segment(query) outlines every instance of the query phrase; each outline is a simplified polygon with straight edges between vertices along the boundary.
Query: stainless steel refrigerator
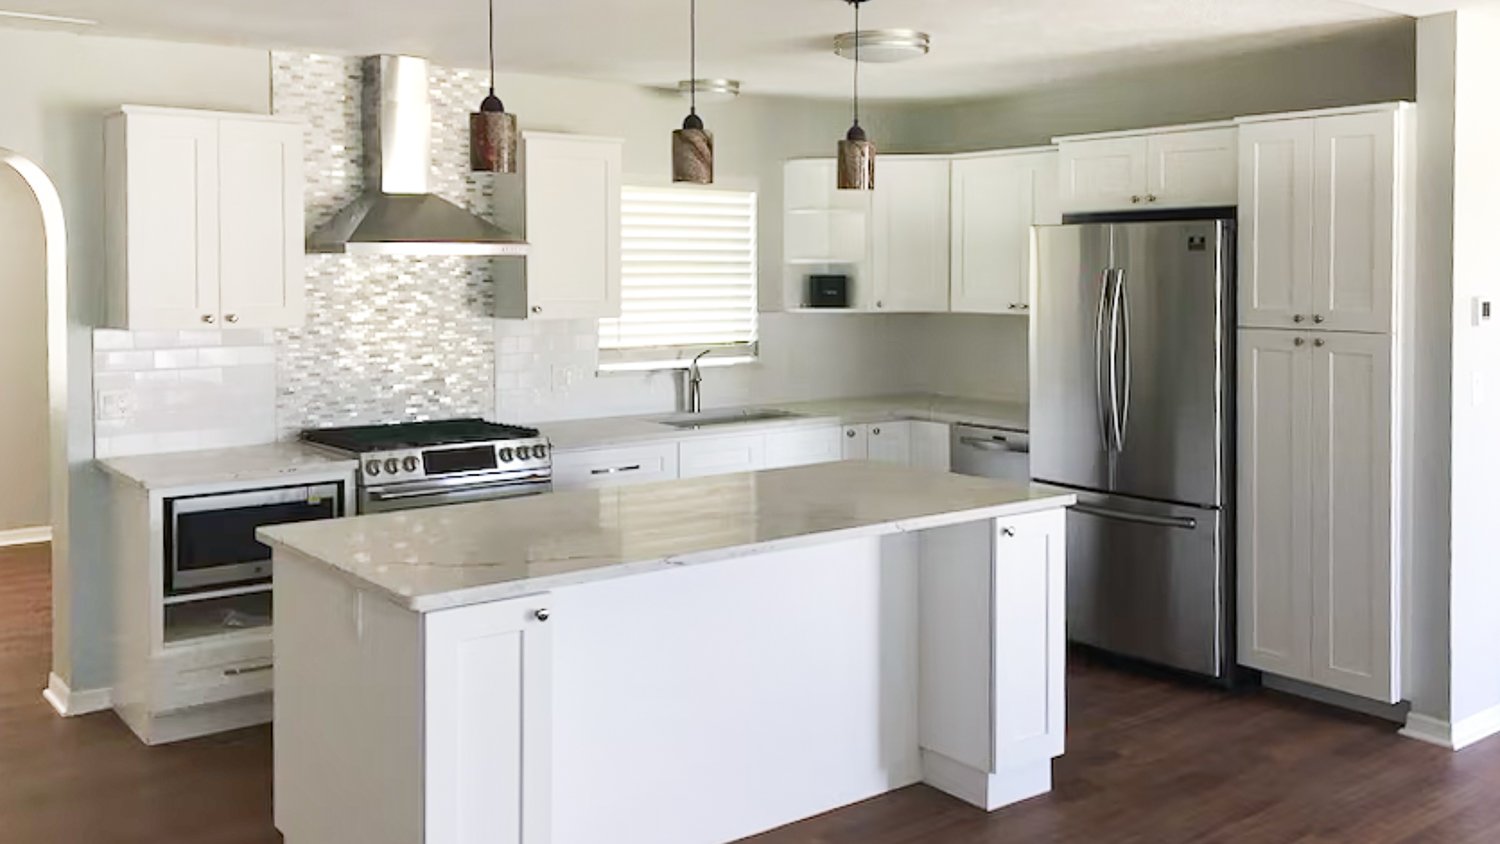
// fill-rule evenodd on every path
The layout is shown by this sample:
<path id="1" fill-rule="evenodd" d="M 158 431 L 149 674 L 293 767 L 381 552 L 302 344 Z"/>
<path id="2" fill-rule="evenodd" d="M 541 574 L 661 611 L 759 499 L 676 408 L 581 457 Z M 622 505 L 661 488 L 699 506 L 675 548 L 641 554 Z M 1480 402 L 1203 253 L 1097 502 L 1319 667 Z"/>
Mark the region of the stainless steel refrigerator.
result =
<path id="1" fill-rule="evenodd" d="M 1107 651 L 1211 677 L 1226 678 L 1231 664 L 1233 435 L 1232 302 L 1234 223 L 1226 219 L 1185 221 L 1096 223 L 1043 227 L 1039 233 L 1039 279 L 1032 324 L 1031 457 L 1033 479 L 1078 490 L 1080 503 L 1069 515 L 1068 620 L 1070 639 Z"/>

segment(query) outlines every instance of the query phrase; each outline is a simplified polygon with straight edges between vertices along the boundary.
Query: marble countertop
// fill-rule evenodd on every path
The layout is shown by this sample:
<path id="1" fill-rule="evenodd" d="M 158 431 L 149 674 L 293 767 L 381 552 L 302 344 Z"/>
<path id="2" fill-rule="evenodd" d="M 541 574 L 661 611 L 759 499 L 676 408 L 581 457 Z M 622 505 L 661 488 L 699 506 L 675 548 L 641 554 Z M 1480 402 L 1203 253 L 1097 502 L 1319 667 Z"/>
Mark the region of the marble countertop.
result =
<path id="1" fill-rule="evenodd" d="M 555 448 L 564 451 L 607 447 L 655 440 L 728 435 L 820 424 L 861 424 L 909 419 L 950 423 L 961 423 L 1023 431 L 1028 430 L 1028 406 L 1022 403 L 926 395 L 888 396 L 754 405 L 799 414 L 796 418 L 683 430 L 654 421 L 673 414 L 663 413 L 641 416 L 613 417 L 544 423 L 537 426 Z"/>
<path id="2" fill-rule="evenodd" d="M 539 496 L 263 528 L 256 535 L 274 548 L 324 563 L 362 588 L 373 589 L 409 610 L 427 612 L 531 594 L 565 586 L 826 542 L 918 530 L 1070 506 L 1075 497 L 1065 491 L 867 462 L 842 462 L 601 490 L 580 490 Z"/>
<path id="3" fill-rule="evenodd" d="M 97 461 L 101 468 L 119 478 L 147 489 L 166 489 L 245 481 L 273 481 L 294 480 L 301 476 L 358 471 L 358 461 L 334 457 L 302 443 L 276 443 L 256 446 L 118 457 Z"/>

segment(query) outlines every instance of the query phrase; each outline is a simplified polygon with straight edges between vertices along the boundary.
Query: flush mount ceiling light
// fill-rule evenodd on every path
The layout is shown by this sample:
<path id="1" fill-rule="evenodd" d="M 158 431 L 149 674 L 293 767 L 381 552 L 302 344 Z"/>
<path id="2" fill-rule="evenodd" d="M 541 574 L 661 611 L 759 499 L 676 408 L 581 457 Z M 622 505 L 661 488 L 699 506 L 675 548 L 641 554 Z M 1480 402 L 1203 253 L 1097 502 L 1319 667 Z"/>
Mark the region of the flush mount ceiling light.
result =
<path id="1" fill-rule="evenodd" d="M 862 62 L 862 47 L 859 24 L 861 5 L 869 0 L 847 0 L 855 9 L 855 35 L 853 48 L 854 74 L 853 99 L 853 124 L 846 136 L 838 145 L 837 187 L 842 190 L 873 190 L 875 186 L 875 146 L 868 140 L 865 130 L 859 125 L 859 73 Z"/>
<path id="2" fill-rule="evenodd" d="M 835 54 L 853 61 L 857 50 L 861 61 L 876 63 L 894 63 L 925 57 L 931 50 L 931 37 L 927 33 L 906 29 L 874 29 L 840 34 L 834 38 Z"/>
<path id="3" fill-rule="evenodd" d="M 695 91 L 698 98 L 707 102 L 725 102 L 730 101 L 738 97 L 741 91 L 741 84 L 738 80 L 724 79 L 698 79 L 696 83 L 696 92 L 693 80 L 683 80 L 678 83 L 677 88 L 680 95 L 691 99 Z"/>
<path id="4" fill-rule="evenodd" d="M 690 114 L 684 121 L 682 128 L 673 132 L 672 153 L 673 183 L 712 184 L 714 179 L 714 144 L 712 134 L 706 130 L 703 122 L 696 112 L 698 88 L 691 80 L 697 80 L 696 67 L 696 0 L 690 0 L 690 79 L 689 84 Z"/>
<path id="5" fill-rule="evenodd" d="M 470 115 L 470 147 L 471 169 L 477 172 L 515 173 L 518 137 L 516 116 L 506 112 L 502 102 L 495 94 L 495 43 L 494 0 L 489 1 L 489 57 L 490 83 L 488 96 L 483 100 L 479 111 Z"/>

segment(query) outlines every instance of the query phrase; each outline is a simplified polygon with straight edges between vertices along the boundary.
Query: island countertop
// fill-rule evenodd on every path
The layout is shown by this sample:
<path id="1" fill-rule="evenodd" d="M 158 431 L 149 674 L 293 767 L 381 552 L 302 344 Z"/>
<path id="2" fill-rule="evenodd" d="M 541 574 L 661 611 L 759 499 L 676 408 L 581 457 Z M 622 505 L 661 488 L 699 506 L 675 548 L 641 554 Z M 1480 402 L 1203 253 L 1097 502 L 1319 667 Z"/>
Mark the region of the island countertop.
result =
<path id="1" fill-rule="evenodd" d="M 582 583 L 820 543 L 927 529 L 1071 506 L 1075 496 L 1060 490 L 867 462 L 842 462 L 599 490 L 587 490 L 262 528 L 256 536 L 274 548 L 318 562 L 412 611 L 427 612 L 510 598 Z"/>

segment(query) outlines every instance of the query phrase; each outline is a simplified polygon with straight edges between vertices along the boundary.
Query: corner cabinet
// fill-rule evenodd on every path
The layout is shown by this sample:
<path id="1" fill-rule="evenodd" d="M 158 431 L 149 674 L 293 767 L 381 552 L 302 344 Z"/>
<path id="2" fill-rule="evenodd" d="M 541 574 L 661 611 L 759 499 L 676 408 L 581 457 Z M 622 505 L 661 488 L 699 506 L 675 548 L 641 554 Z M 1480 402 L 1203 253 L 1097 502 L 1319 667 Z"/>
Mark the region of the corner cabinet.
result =
<path id="1" fill-rule="evenodd" d="M 1237 201 L 1237 132 L 1229 123 L 1155 130 L 1148 132 L 1058 138 L 1060 202 L 1062 212 L 1068 214 L 1167 208 L 1234 206 Z"/>
<path id="2" fill-rule="evenodd" d="M 622 179 L 623 141 L 618 139 L 530 132 L 522 136 L 520 192 L 510 191 L 524 203 L 522 232 L 530 246 L 528 257 L 496 259 L 496 316 L 503 318 L 566 320 L 616 317 L 620 315 Z"/>
<path id="3" fill-rule="evenodd" d="M 270 328 L 299 326 L 305 319 L 303 130 L 300 122 L 265 116 L 128 106 L 106 118 L 105 169 L 106 186 L 107 325 L 129 330 L 170 330 L 212 327 Z"/>
<path id="4" fill-rule="evenodd" d="M 1058 156 L 1054 149 L 1034 152 L 958 159 L 952 165 L 951 311 L 961 313 L 1028 315 L 1037 268 L 1034 226 L 1061 223 L 1057 199 Z"/>

